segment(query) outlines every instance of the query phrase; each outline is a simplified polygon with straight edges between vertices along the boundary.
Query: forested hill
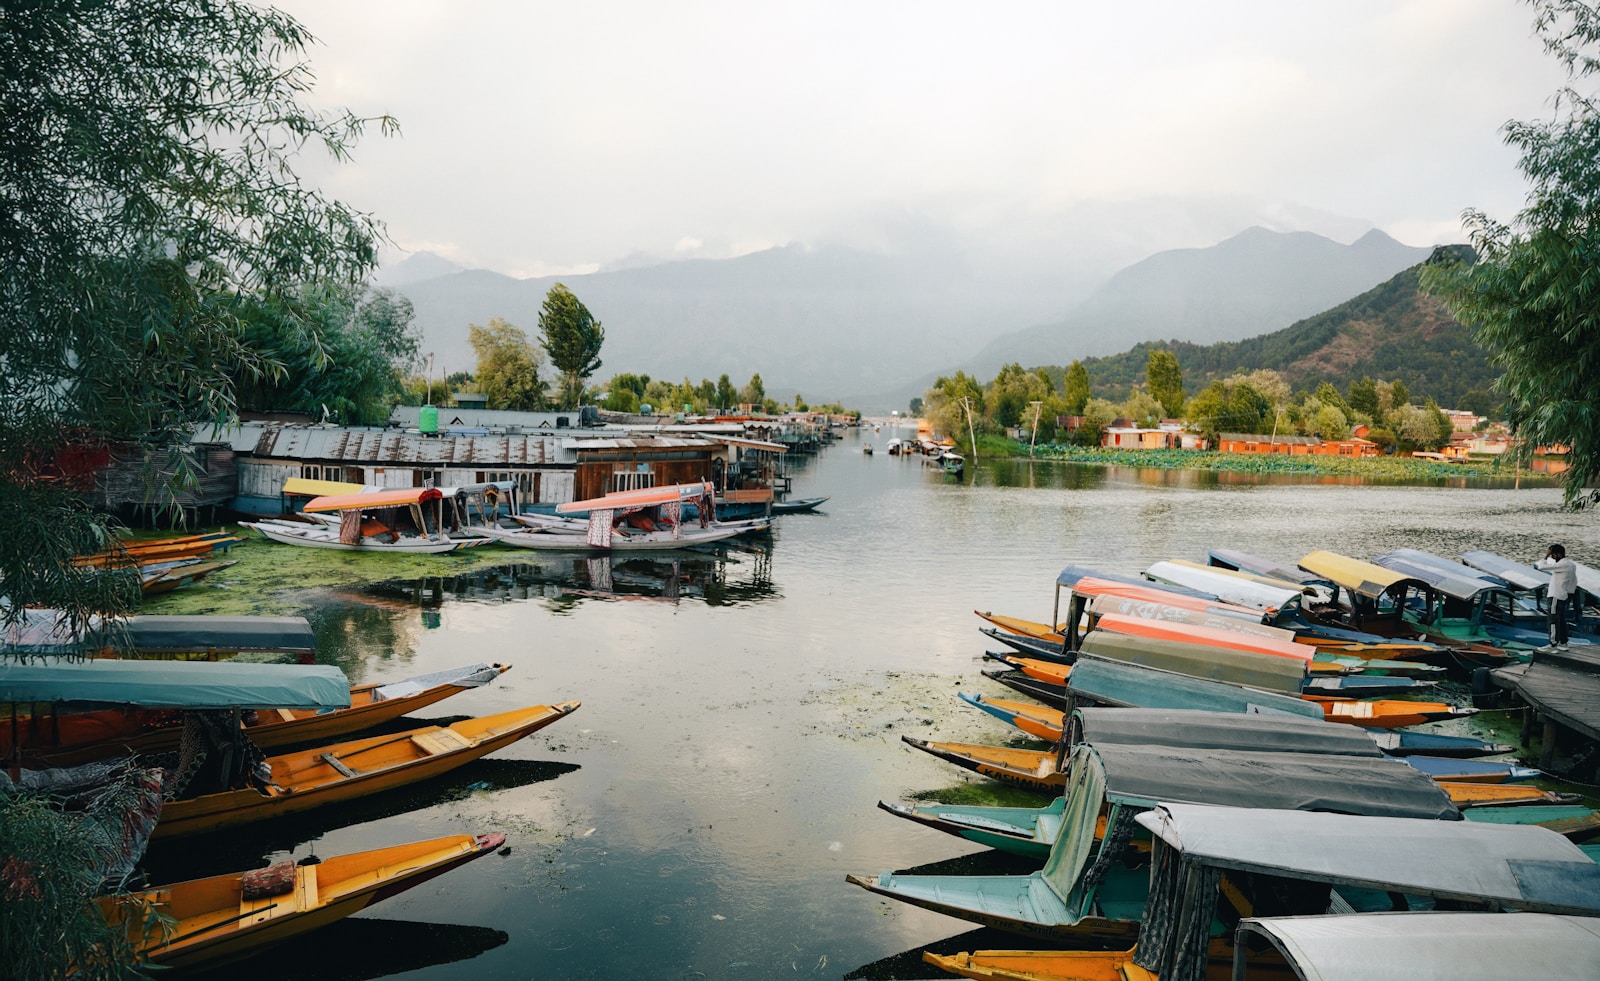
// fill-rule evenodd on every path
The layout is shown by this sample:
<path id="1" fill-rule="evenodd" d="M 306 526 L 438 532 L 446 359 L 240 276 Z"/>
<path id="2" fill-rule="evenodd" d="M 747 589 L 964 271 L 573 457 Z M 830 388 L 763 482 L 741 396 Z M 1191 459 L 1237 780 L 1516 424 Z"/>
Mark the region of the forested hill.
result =
<path id="1" fill-rule="evenodd" d="M 1277 370 L 1297 389 L 1313 389 L 1326 380 L 1343 392 L 1355 379 L 1402 380 L 1417 401 L 1430 396 L 1445 407 L 1500 400 L 1488 393 L 1498 373 L 1466 327 L 1453 318 L 1438 301 L 1419 290 L 1420 265 L 1407 269 L 1381 285 L 1327 311 L 1274 332 L 1239 341 L 1201 345 L 1180 341 L 1144 342 L 1119 355 L 1084 360 L 1095 393 L 1118 397 L 1143 379 L 1150 350 L 1171 350 L 1180 361 L 1186 390 L 1192 395 L 1217 378 L 1261 368 Z"/>

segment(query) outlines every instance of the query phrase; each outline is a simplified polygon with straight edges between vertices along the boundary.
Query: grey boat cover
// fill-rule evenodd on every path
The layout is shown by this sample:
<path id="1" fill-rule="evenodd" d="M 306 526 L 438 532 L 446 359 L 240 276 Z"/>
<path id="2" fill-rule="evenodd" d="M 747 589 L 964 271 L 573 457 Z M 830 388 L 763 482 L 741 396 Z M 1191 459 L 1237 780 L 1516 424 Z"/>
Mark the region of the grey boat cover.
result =
<path id="1" fill-rule="evenodd" d="M 337 709 L 351 705 L 348 679 L 333 665 L 289 665 L 212 662 L 117 660 L 66 660 L 51 658 L 19 663 L 0 663 L 0 702 L 29 703 L 71 702 L 75 704 L 185 709 L 270 708 Z"/>
<path id="2" fill-rule="evenodd" d="M 1270 939 L 1303 981 L 1415 981 L 1420 978 L 1447 978 L 1453 981 L 1501 981 L 1510 976 L 1551 981 L 1591 981 L 1600 975 L 1600 919 L 1539 913 L 1397 912 L 1245 919 L 1237 925 L 1240 940 L 1252 934 Z M 1251 979 L 1247 961 L 1249 946 L 1241 941 L 1235 948 L 1235 978 Z"/>
<path id="3" fill-rule="evenodd" d="M 313 632 L 305 618 L 293 616 L 209 616 L 137 616 L 129 618 L 123 623 L 133 650 L 145 653 L 183 653 L 205 651 L 279 651 L 312 652 L 315 648 Z"/>
<path id="4" fill-rule="evenodd" d="M 1251 688 L 1228 682 L 1208 679 L 1085 653 L 1080 655 L 1067 679 L 1067 693 L 1112 706 L 1178 709 L 1200 709 L 1233 713 L 1262 713 L 1297 716 L 1322 720 L 1325 714 L 1319 705 L 1291 695 Z"/>
<path id="5" fill-rule="evenodd" d="M 1480 575 L 1465 565 L 1412 549 L 1399 549 L 1378 556 L 1373 560 L 1378 565 L 1423 581 L 1442 594 L 1458 600 L 1470 601 L 1483 591 L 1506 588 L 1503 583 Z"/>
<path id="6" fill-rule="evenodd" d="M 1088 743 L 1073 752 L 1095 754 L 1104 772 L 1107 799 L 1150 807 L 1161 801 L 1197 801 L 1229 805 L 1230 809 L 1264 809 L 1320 811 L 1399 818 L 1459 821 L 1461 815 L 1444 790 L 1424 773 L 1396 760 L 1322 755 Z"/>
<path id="7" fill-rule="evenodd" d="M 1485 550 L 1472 550 L 1461 553 L 1460 559 L 1473 568 L 1504 581 L 1519 590 L 1534 591 L 1547 588 L 1550 582 L 1550 574 L 1531 565 L 1520 563 Z"/>
<path id="8" fill-rule="evenodd" d="M 1210 549 L 1208 554 L 1211 564 L 1307 586 L 1331 585 L 1328 580 L 1291 565 L 1287 565 L 1243 551 L 1225 548 Z"/>
<path id="9" fill-rule="evenodd" d="M 1264 624 L 1259 617 L 1247 618 L 1247 614 L 1236 614 L 1222 607 L 1205 610 L 1194 610 L 1148 600 L 1102 593 L 1092 597 L 1088 611 L 1097 616 L 1109 614 L 1147 619 L 1187 623 L 1214 629 L 1228 630 L 1266 639 L 1279 639 L 1287 635 L 1292 639 L 1292 632 Z"/>
<path id="10" fill-rule="evenodd" d="M 1184 866 L 1206 866 L 1440 899 L 1479 902 L 1533 912 L 1600 914 L 1600 867 L 1576 845 L 1551 830 L 1535 826 L 1426 821 L 1402 818 L 1165 803 L 1136 817 L 1161 843 L 1182 853 Z"/>
<path id="11" fill-rule="evenodd" d="M 1097 745 L 1124 744 L 1200 749 L 1298 753 L 1379 758 L 1384 755 L 1369 734 L 1359 727 L 1306 718 L 1270 715 L 1248 715 L 1197 710 L 1087 707 L 1074 711 L 1070 734 L 1072 743 L 1089 742 Z"/>
<path id="12" fill-rule="evenodd" d="M 420 675 L 378 687 L 373 691 L 373 701 L 380 701 L 411 696 L 441 685 L 451 685 L 463 687 L 479 687 L 498 679 L 501 672 L 497 665 L 479 663 Z"/>
<path id="13" fill-rule="evenodd" d="M 1105 630 L 1091 630 L 1080 642 L 1080 654 L 1088 654 L 1114 661 L 1154 668 L 1198 679 L 1208 679 L 1265 691 L 1297 695 L 1303 690 L 1307 677 L 1308 662 L 1293 658 L 1166 639 L 1115 633 Z"/>
<path id="14" fill-rule="evenodd" d="M 1217 595 L 1167 583 L 1157 582 L 1140 577 L 1107 572 L 1082 566 L 1070 565 L 1058 574 L 1057 585 L 1070 588 L 1081 578 L 1094 578 L 1168 592 L 1214 602 L 1223 602 Z"/>

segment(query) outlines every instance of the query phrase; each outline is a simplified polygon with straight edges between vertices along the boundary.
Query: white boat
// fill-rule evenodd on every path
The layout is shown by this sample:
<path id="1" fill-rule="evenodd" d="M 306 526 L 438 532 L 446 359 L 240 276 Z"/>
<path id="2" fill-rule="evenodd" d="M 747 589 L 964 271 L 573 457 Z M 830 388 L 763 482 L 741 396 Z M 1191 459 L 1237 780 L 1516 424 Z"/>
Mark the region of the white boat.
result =
<path id="1" fill-rule="evenodd" d="M 489 528 L 483 529 L 496 542 L 515 547 L 559 551 L 600 551 L 667 550 L 705 544 L 732 538 L 742 532 L 736 528 L 690 528 L 676 531 L 669 529 L 648 532 L 630 529 L 611 529 L 609 544 L 596 544 L 590 541 L 587 526 L 575 531 L 554 528 L 525 526 L 517 529 Z"/>
<path id="2" fill-rule="evenodd" d="M 511 519 L 524 527 L 539 528 L 576 534 L 585 534 L 589 526 L 589 518 L 583 517 L 536 513 L 512 514 Z M 771 519 L 766 517 L 711 522 L 709 527 L 733 530 L 739 534 L 769 530 L 771 526 Z"/>
<path id="3" fill-rule="evenodd" d="M 416 488 L 319 497 L 308 503 L 303 510 L 312 521 L 304 522 L 273 519 L 240 523 L 242 527 L 252 528 L 273 541 L 300 546 L 346 550 L 415 553 L 443 553 L 487 542 L 488 537 L 456 539 L 441 531 L 444 493 L 434 488 Z M 338 521 L 330 520 L 337 513 Z"/>

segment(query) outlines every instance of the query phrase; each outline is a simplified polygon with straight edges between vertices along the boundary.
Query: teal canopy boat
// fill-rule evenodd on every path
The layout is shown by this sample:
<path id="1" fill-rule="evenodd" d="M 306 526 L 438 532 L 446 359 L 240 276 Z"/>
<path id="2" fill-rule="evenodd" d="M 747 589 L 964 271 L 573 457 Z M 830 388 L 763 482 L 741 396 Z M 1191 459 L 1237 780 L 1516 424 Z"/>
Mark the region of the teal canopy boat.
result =
<path id="1" fill-rule="evenodd" d="M 1232 682 L 1199 677 L 1136 663 L 1131 663 L 1085 653 L 1075 663 L 1065 685 L 1069 694 L 1086 701 L 1109 706 L 1174 709 L 1198 709 L 1229 713 L 1264 713 L 1322 719 L 1325 713 L 1316 703 L 1305 701 L 1279 687 L 1276 691 L 1245 687 Z"/>

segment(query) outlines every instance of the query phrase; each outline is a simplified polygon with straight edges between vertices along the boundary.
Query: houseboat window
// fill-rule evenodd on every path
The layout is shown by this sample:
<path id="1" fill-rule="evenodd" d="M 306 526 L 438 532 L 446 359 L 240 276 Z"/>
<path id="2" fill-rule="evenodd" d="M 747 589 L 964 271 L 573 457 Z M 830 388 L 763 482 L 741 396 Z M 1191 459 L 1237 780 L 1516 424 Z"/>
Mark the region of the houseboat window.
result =
<path id="1" fill-rule="evenodd" d="M 642 489 L 655 486 L 655 476 L 653 472 L 636 470 L 615 472 L 611 475 L 611 491 L 615 492 Z"/>

